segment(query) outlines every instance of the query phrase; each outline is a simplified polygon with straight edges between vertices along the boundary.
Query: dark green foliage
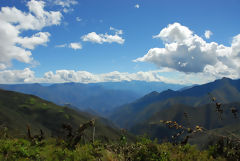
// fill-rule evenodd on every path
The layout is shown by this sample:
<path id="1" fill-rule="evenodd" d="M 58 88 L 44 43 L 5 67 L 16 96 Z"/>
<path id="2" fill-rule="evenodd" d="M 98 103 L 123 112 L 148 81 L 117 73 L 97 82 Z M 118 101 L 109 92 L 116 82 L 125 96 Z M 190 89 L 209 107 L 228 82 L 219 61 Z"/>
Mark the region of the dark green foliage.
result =
<path id="1" fill-rule="evenodd" d="M 226 158 L 227 160 L 234 161 L 239 161 L 240 159 L 240 140 L 233 140 L 228 137 L 222 137 L 218 139 L 217 143 L 212 146 L 209 147 L 209 152 L 212 156 L 216 158 L 216 157 L 220 156 Z"/>
<path id="2" fill-rule="evenodd" d="M 123 146 L 119 142 L 108 144 L 104 144 L 98 141 L 93 142 L 95 143 L 82 144 L 78 144 L 75 149 L 68 149 L 64 141 L 59 144 L 56 143 L 56 139 L 52 138 L 43 141 L 44 144 L 33 145 L 30 141 L 23 139 L 0 139 L 0 160 L 6 160 L 10 161 L 21 160 L 34 160 L 38 161 L 42 160 L 46 161 L 59 160 L 65 160 L 72 161 L 76 160 L 87 161 L 95 161 L 97 160 L 110 161 L 114 160 L 119 161 L 159 161 L 182 160 L 207 161 L 210 160 L 226 160 L 222 157 L 218 156 L 214 159 L 212 153 L 207 151 L 198 151 L 195 147 L 188 145 L 183 146 L 175 145 L 168 143 L 159 144 L 144 137 L 140 137 L 136 143 L 128 143 Z"/>

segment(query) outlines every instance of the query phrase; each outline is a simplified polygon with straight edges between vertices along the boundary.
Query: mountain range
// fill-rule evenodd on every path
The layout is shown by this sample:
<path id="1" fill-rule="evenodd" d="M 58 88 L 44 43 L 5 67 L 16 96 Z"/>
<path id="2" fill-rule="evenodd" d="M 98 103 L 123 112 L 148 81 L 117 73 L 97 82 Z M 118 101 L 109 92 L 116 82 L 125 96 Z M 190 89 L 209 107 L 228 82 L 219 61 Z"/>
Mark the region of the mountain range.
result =
<path id="1" fill-rule="evenodd" d="M 233 80 L 228 78 L 224 78 L 219 80 L 205 84 L 201 85 L 196 85 L 192 87 L 181 90 L 175 91 L 169 89 L 160 93 L 155 91 L 150 93 L 139 99 L 129 104 L 124 105 L 115 109 L 115 111 L 108 118 L 115 123 L 120 127 L 126 128 L 135 134 L 142 134 L 147 133 L 154 138 L 154 137 L 161 138 L 169 136 L 170 131 L 164 126 L 152 125 L 153 122 L 160 122 L 160 120 L 168 120 L 177 121 L 178 123 L 186 125 L 186 120 L 184 120 L 184 113 L 188 113 L 192 118 L 191 125 L 199 125 L 209 130 L 217 128 L 221 128 L 230 124 L 239 122 L 239 118 L 237 119 L 234 118 L 230 108 L 234 107 L 240 112 L 240 80 Z M 212 97 L 216 97 L 216 102 L 222 103 L 223 112 L 223 120 L 219 120 L 218 112 L 216 112 L 216 107 L 215 102 L 211 101 Z"/>
<path id="2" fill-rule="evenodd" d="M 14 123 L 13 130 L 16 126 L 23 130 L 25 125 L 30 119 L 33 122 L 35 127 L 42 128 L 53 133 L 58 131 L 53 127 L 57 127 L 56 120 L 67 120 L 65 114 L 78 118 L 76 122 L 81 122 L 81 118 L 85 121 L 92 117 L 97 117 L 98 114 L 104 115 L 119 127 L 124 128 L 137 135 L 141 135 L 147 133 L 150 137 L 155 138 L 162 139 L 173 135 L 175 131 L 166 128 L 159 120 L 168 120 L 175 121 L 184 126 L 189 127 L 193 127 L 197 125 L 203 127 L 210 132 L 220 128 L 220 132 L 225 132 L 225 128 L 235 124 L 235 132 L 238 131 L 236 127 L 240 124 L 239 113 L 237 119 L 230 110 L 234 108 L 240 112 L 240 80 L 234 80 L 227 78 L 223 78 L 206 84 L 179 88 L 176 90 L 168 89 L 161 92 L 157 91 L 153 91 L 141 97 L 133 91 L 123 89 L 120 85 L 119 89 L 110 83 L 105 83 L 109 85 L 91 84 L 72 83 L 54 84 L 49 85 L 31 84 L 5 85 L 0 85 L 0 88 L 32 94 L 39 96 L 47 100 L 45 101 L 33 95 L 26 95 L 14 92 L 1 90 L 0 107 L 2 108 L 0 112 L 0 123 L 7 120 L 10 125 Z M 101 118 L 103 124 L 102 127 L 106 126 L 112 129 L 116 129 L 115 125 L 105 119 Z M 216 110 L 216 103 L 221 103 L 222 115 Z M 44 114 L 46 117 L 41 116 L 41 119 L 37 119 L 35 112 Z M 91 115 L 81 110 L 87 110 L 95 115 Z M 66 106 L 59 106 L 47 101 L 51 101 L 57 104 Z M 46 103 L 49 108 L 44 111 Z M 45 125 L 50 126 L 54 129 L 48 129 L 51 127 L 45 127 Z M 29 118 L 25 122 L 23 118 Z M 22 121 L 15 121 L 14 118 Z M 186 118 L 186 113 L 190 118 Z M 215 102 L 211 101 L 214 97 Z M 127 84 L 131 82 L 122 82 Z M 57 108 L 61 109 L 61 113 Z M 136 83 L 141 85 L 141 82 Z M 110 130 L 109 134 L 112 135 Z M 55 115 L 59 115 L 57 118 Z"/>
<path id="3" fill-rule="evenodd" d="M 88 84 L 76 83 L 70 83 L 48 84 L 37 84 L 39 83 L 31 84 L 15 84 L 9 85 L 5 84 L 1 84 L 0 88 L 7 90 L 15 91 L 20 92 L 27 94 L 31 94 L 35 95 L 44 99 L 55 103 L 59 105 L 69 104 L 79 109 L 98 114 L 104 116 L 108 115 L 114 108 L 124 104 L 129 103 L 139 98 L 148 92 L 154 89 L 161 91 L 170 87 L 174 89 L 178 89 L 184 87 L 181 85 L 168 84 L 162 83 L 150 82 L 136 81 L 128 82 L 115 82 L 93 83 Z"/>
<path id="4" fill-rule="evenodd" d="M 169 84 L 162 82 L 155 82 L 137 81 L 123 81 L 119 82 L 106 82 L 96 83 L 102 86 L 107 89 L 124 90 L 126 90 L 131 91 L 140 95 L 141 96 L 143 96 L 153 91 L 156 91 L 161 92 L 167 89 L 178 90 L 183 88 L 187 88 L 188 86 L 177 84 Z"/>
<path id="5" fill-rule="evenodd" d="M 81 110 L 92 111 L 101 115 L 106 114 L 110 110 L 122 104 L 127 103 L 133 101 L 139 97 L 139 95 L 135 93 L 130 91 L 118 90 L 114 90 L 106 89 L 99 85 L 89 84 L 73 83 L 53 84 L 49 86 L 43 86 L 39 84 L 35 83 L 36 84 L 26 84 L 4 85 L 0 85 L 0 88 L 13 91 L 22 92 L 22 93 L 35 95 L 44 99 L 55 103 L 61 105 L 69 104 L 76 107 Z"/>

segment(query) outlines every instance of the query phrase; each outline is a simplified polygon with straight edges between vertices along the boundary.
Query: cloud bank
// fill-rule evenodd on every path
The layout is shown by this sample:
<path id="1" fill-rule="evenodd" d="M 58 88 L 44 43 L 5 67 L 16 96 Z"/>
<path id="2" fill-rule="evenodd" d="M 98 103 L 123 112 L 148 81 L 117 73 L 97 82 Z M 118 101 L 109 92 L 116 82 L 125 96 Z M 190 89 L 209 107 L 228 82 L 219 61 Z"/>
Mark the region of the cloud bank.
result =
<path id="1" fill-rule="evenodd" d="M 34 73 L 31 69 L 27 68 L 23 70 L 8 70 L 0 71 L 0 84 L 28 83 L 54 83 L 75 82 L 86 83 L 109 82 L 132 81 L 134 80 L 152 82 L 162 82 L 176 84 L 202 84 L 211 81 L 215 79 L 213 76 L 201 73 L 201 74 L 192 73 L 187 75 L 181 72 L 174 72 L 170 69 L 166 68 L 160 70 L 146 71 L 140 71 L 135 73 L 121 72 L 115 71 L 107 73 L 98 74 L 94 74 L 86 71 L 64 70 L 51 71 L 44 73 L 43 77 L 35 77 Z M 170 74 L 175 76 L 167 76 L 166 73 Z"/>
<path id="2" fill-rule="evenodd" d="M 167 26 L 166 28 L 162 29 L 158 35 L 153 36 L 153 38 L 160 39 L 164 42 L 164 48 L 153 48 L 149 49 L 148 53 L 142 57 L 135 59 L 134 62 L 149 62 L 154 64 L 160 68 L 169 68 L 176 71 L 185 73 L 186 75 L 195 73 L 198 74 L 211 76 L 217 78 L 225 77 L 236 78 L 240 78 L 240 34 L 233 37 L 231 45 L 227 46 L 213 42 L 208 43 L 199 36 L 195 34 L 189 28 L 178 23 L 174 23 Z"/>

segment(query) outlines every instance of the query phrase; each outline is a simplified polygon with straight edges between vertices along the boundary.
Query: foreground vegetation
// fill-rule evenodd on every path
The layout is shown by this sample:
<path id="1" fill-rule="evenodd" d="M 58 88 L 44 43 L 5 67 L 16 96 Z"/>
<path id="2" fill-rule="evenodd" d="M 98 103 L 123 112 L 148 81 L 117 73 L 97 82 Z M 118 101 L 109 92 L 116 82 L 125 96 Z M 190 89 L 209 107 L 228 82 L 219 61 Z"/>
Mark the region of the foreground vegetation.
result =
<path id="1" fill-rule="evenodd" d="M 168 142 L 159 144 L 158 145 L 157 141 L 152 141 L 145 137 L 139 137 L 135 143 L 128 143 L 124 136 L 117 142 L 107 143 L 103 143 L 97 140 L 92 143 L 80 143 L 76 145 L 74 149 L 69 148 L 66 141 L 60 139 L 50 138 L 37 143 L 37 141 L 33 142 L 27 139 L 17 138 L 2 138 L 0 141 L 0 160 L 7 160 L 11 161 L 18 160 L 32 160 L 36 161 L 45 160 L 49 161 L 58 160 L 64 160 L 69 161 L 73 160 L 88 161 L 95 161 L 99 160 L 108 161 L 152 161 L 189 160 L 197 161 L 220 160 L 218 161 L 227 160 L 231 160 L 231 158 L 226 158 L 218 153 L 218 146 L 213 146 L 208 150 L 200 151 L 194 146 L 188 144 L 184 145 L 174 145 Z"/>

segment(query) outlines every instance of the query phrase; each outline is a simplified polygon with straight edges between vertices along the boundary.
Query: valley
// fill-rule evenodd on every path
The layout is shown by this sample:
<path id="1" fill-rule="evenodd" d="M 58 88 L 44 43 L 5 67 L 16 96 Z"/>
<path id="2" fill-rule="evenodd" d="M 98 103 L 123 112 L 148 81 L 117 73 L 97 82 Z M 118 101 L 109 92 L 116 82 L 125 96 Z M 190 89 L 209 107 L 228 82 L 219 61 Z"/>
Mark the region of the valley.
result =
<path id="1" fill-rule="evenodd" d="M 85 144 L 79 139 L 80 143 L 75 145 L 88 145 L 93 139 L 94 132 L 94 139 L 107 144 L 116 148 L 123 146 L 119 153 L 125 157 L 124 148 L 128 149 L 130 145 L 135 146 L 136 142 L 140 143 L 138 137 L 144 137 L 141 139 L 148 139 L 149 143 L 156 139 L 158 140 L 154 146 L 164 146 L 165 140 L 176 146 L 183 140 L 185 136 L 190 136 L 186 143 L 197 146 L 200 150 L 207 150 L 209 146 L 213 146 L 218 143 L 218 138 L 221 136 L 239 139 L 240 131 L 240 122 L 238 110 L 240 112 L 240 80 L 234 80 L 227 78 L 224 78 L 202 85 L 195 85 L 191 87 L 177 88 L 181 90 L 173 90 L 169 89 L 157 92 L 153 91 L 141 97 L 136 91 L 106 88 L 99 85 L 71 83 L 57 84 L 46 86 L 38 84 L 0 85 L 0 117 L 0 125 L 7 128 L 7 135 L 10 137 L 27 139 L 27 127 L 30 127 L 32 134 L 39 134 L 39 130 L 44 131 L 44 138 L 64 138 L 65 133 L 61 126 L 68 125 L 73 129 L 77 129 L 82 126 L 90 120 L 95 120 L 94 128 L 87 128 L 81 136 L 84 135 Z M 187 129 L 196 129 L 196 127 L 202 128 L 204 132 L 188 133 L 185 130 L 170 128 L 163 123 L 165 121 L 171 121 Z M 221 104 L 222 113 L 218 112 L 216 106 L 217 103 Z M 176 133 L 180 133 L 178 137 L 173 139 Z M 113 142 L 118 143 L 120 138 L 120 144 L 111 145 Z M 232 107 L 236 110 L 236 114 L 231 111 Z M 66 146 L 71 144 L 66 141 Z M 120 145 L 123 140 L 124 146 Z M 133 153 L 129 152 L 132 158 Z M 149 144 L 144 143 L 144 147 Z M 112 154 L 116 152 L 108 151 Z M 134 147 L 134 152 L 137 148 L 138 147 Z M 101 144 L 97 145 L 102 148 Z M 2 137 L 4 133 L 2 130 Z"/>

